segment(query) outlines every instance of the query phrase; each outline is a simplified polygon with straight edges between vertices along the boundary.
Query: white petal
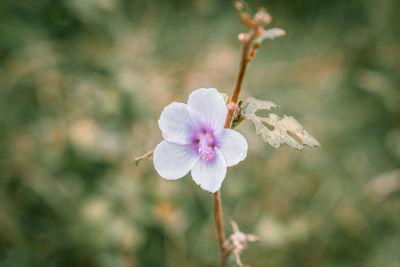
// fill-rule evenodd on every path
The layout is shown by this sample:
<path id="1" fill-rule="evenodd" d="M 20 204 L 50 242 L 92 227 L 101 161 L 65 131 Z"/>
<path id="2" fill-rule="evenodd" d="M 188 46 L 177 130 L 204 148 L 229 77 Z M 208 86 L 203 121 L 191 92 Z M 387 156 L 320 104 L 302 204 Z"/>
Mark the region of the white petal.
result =
<path id="1" fill-rule="evenodd" d="M 192 138 L 194 126 L 190 117 L 187 107 L 187 105 L 183 103 L 174 102 L 169 105 L 165 107 L 162 113 L 158 122 L 160 128 L 164 139 L 172 143 L 184 145 L 192 143 L 191 137 Z"/>
<path id="2" fill-rule="evenodd" d="M 218 146 L 225 158 L 228 167 L 235 165 L 241 161 L 244 160 L 247 154 L 248 145 L 246 139 L 238 132 L 234 130 L 230 129 L 225 129 L 216 135 L 216 137 Z"/>
<path id="3" fill-rule="evenodd" d="M 181 145 L 170 143 L 166 141 L 162 141 L 162 142 L 158 144 L 154 151 L 153 158 L 154 166 L 159 175 L 164 178 L 169 180 L 173 180 L 181 178 L 187 174 L 196 164 L 200 157 L 193 148 L 189 145 Z"/>
<path id="4" fill-rule="evenodd" d="M 215 157 L 213 161 L 207 162 L 202 159 L 199 160 L 192 170 L 191 173 L 193 180 L 203 189 L 213 193 L 219 190 L 221 186 L 226 174 L 227 168 L 224 157 L 220 151 L 216 147 L 214 151 L 215 153 Z"/>
<path id="5" fill-rule="evenodd" d="M 223 129 L 226 118 L 227 112 L 227 108 L 225 102 L 223 98 L 218 91 L 214 88 L 207 89 L 203 88 L 193 91 L 189 96 L 188 102 L 189 112 L 193 122 L 199 127 L 210 127 L 216 132 Z"/>

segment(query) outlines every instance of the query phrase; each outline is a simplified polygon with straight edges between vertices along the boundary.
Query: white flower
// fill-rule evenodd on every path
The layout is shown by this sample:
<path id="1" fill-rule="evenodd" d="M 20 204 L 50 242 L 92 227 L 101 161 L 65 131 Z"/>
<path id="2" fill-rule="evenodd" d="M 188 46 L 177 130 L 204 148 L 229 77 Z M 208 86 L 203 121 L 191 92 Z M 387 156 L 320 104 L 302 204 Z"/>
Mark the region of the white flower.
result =
<path id="1" fill-rule="evenodd" d="M 227 107 L 222 97 L 215 88 L 206 89 L 202 88 L 192 92 L 189 96 L 187 104 L 174 102 L 165 107 L 158 122 L 162 135 L 165 140 L 158 144 L 154 152 L 154 167 L 161 177 L 169 180 L 173 180 L 181 178 L 191 171 L 192 179 L 203 189 L 212 192 L 218 191 L 225 177 L 227 167 L 235 165 L 241 161 L 246 157 L 248 145 L 245 138 L 239 133 L 231 129 L 225 129 L 224 125 L 227 113 Z"/>

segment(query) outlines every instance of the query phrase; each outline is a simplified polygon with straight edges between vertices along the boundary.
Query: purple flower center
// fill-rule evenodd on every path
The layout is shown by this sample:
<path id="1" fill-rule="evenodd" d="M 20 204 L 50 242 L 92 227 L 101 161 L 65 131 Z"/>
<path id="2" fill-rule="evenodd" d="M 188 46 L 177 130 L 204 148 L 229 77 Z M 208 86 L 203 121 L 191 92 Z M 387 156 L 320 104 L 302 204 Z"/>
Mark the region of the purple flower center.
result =
<path id="1" fill-rule="evenodd" d="M 193 140 L 193 145 L 196 151 L 198 152 L 202 159 L 208 162 L 212 160 L 215 156 L 214 152 L 214 148 L 216 145 L 216 141 L 214 137 L 213 132 L 212 130 L 205 129 L 201 129 L 195 133 Z"/>

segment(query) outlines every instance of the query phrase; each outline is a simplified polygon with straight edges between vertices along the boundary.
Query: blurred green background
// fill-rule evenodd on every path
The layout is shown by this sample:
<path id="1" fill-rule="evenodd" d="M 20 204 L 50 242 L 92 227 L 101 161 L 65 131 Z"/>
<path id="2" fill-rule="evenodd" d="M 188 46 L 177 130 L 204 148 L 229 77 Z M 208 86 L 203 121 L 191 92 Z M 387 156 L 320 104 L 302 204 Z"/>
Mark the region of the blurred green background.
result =
<path id="1" fill-rule="evenodd" d="M 12 267 L 27 266 L 216 266 L 218 258 L 211 194 L 198 188 L 189 176 L 174 182 L 159 178 L 150 161 L 144 161 L 136 168 L 133 158 L 151 150 L 162 138 L 156 122 L 164 106 L 173 101 L 186 102 L 189 92 L 201 87 L 214 87 L 230 95 L 236 77 L 241 48 L 236 34 L 246 31 L 230 1 L 60 0 L 2 0 L 0 7 L 0 266 Z M 244 163 L 229 169 L 221 191 L 227 234 L 231 232 L 228 220 L 235 219 L 243 231 L 257 234 L 261 239 L 242 254 L 242 261 L 253 266 L 341 266 L 400 266 L 400 19 L 400 2 L 396 0 L 301 1 L 287 0 L 249 1 L 251 7 L 265 6 L 273 17 L 272 26 L 286 29 L 286 37 L 264 42 L 248 70 L 241 99 L 249 96 L 272 101 L 281 106 L 277 113 L 292 115 L 321 143 L 322 147 L 299 152 L 286 147 L 274 149 L 263 143 L 248 121 L 236 128 L 249 140 L 249 153 Z"/>

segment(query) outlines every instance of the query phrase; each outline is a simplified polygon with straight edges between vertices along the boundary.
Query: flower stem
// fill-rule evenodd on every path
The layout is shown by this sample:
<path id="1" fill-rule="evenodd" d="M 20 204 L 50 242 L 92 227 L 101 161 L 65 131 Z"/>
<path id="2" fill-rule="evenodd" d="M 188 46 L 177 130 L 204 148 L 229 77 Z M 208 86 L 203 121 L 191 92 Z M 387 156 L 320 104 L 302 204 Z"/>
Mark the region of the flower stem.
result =
<path id="1" fill-rule="evenodd" d="M 226 255 L 224 245 L 224 240 L 225 240 L 223 223 L 222 208 L 221 204 L 220 191 L 218 191 L 214 193 L 213 194 L 214 214 L 215 218 L 216 226 L 218 241 L 220 248 L 221 257 L 220 264 L 221 267 L 225 267 L 226 265 Z"/>
<path id="2" fill-rule="evenodd" d="M 246 72 L 247 66 L 251 58 L 249 58 L 249 52 L 250 46 L 253 40 L 257 35 L 257 24 L 249 35 L 247 39 L 242 41 L 243 45 L 239 72 L 236 81 L 234 89 L 232 96 L 227 105 L 228 109 L 228 113 L 226 119 L 224 127 L 230 129 L 237 110 L 237 104 L 242 86 L 243 80 Z M 224 242 L 225 238 L 224 233 L 223 221 L 221 199 L 220 195 L 220 191 L 216 191 L 218 192 L 213 193 L 213 197 L 214 213 L 216 225 L 217 235 L 220 248 L 220 267 L 226 267 L 227 258 L 231 251 L 225 247 Z"/>
<path id="3" fill-rule="evenodd" d="M 242 52 L 240 66 L 238 75 L 236 81 L 232 96 L 228 102 L 228 112 L 225 124 L 225 128 L 231 128 L 232 122 L 235 116 L 237 109 L 237 104 L 242 87 L 243 82 L 247 67 L 251 59 L 249 56 L 250 45 L 258 33 L 258 27 L 257 24 L 245 40 L 242 40 L 243 45 L 242 48 Z"/>
<path id="4" fill-rule="evenodd" d="M 248 55 L 250 47 L 251 42 L 252 42 L 256 35 L 257 30 L 253 30 L 249 38 L 243 42 L 241 59 L 239 72 L 236 81 L 233 93 L 231 99 L 232 102 L 237 103 L 242 86 L 248 63 L 249 63 L 249 59 Z"/>

